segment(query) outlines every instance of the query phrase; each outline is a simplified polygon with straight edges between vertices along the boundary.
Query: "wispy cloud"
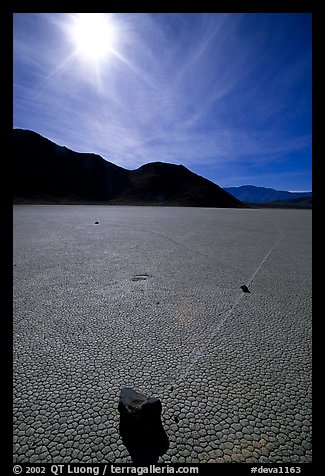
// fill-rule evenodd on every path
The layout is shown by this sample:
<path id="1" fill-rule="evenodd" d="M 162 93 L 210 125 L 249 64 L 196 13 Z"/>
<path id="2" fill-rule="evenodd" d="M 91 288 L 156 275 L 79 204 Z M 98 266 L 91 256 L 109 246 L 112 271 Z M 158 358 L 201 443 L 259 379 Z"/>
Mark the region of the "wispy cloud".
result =
<path id="1" fill-rule="evenodd" d="M 210 171 L 230 167 L 233 172 L 236 168 L 281 164 L 294 156 L 303 157 L 310 163 L 311 145 L 310 110 L 310 90 L 311 60 L 310 43 L 299 41 L 298 34 L 301 20 L 308 24 L 308 16 L 276 16 L 240 14 L 115 14 L 115 20 L 120 32 L 120 40 L 108 61 L 94 70 L 73 55 L 73 51 L 64 33 L 69 18 L 68 14 L 15 14 L 14 37 L 14 119 L 16 127 L 30 128 L 61 144 L 76 150 L 99 153 L 108 160 L 126 167 L 135 168 L 144 163 L 157 160 L 180 163 L 215 177 Z"/>

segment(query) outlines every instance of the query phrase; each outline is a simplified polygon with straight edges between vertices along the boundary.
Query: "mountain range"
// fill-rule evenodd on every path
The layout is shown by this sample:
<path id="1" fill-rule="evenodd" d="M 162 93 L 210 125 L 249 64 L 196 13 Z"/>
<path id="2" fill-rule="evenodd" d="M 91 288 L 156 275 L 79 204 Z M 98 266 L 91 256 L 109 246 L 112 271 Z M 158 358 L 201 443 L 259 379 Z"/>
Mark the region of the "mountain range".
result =
<path id="1" fill-rule="evenodd" d="M 259 187 L 251 185 L 243 185 L 245 186 L 233 187 L 228 187 L 223 189 L 225 190 L 241 201 L 248 203 L 259 204 L 280 204 L 284 202 L 295 204 L 307 204 L 311 203 L 312 192 L 299 192 L 279 191 L 272 188 Z"/>
<path id="2" fill-rule="evenodd" d="M 214 183 L 192 172 L 182 165 L 159 162 L 148 163 L 135 170 L 128 170 L 112 163 L 95 154 L 75 152 L 65 147 L 57 144 L 30 130 L 14 129 L 12 137 L 13 163 L 13 197 L 15 203 L 96 203 L 142 205 L 155 205 L 236 208 L 243 206 L 241 201 Z"/>
<path id="3" fill-rule="evenodd" d="M 96 203 L 142 205 L 191 206 L 203 207 L 234 208 L 246 206 L 312 208 L 312 192 L 297 192 L 279 191 L 274 189 L 249 185 L 234 187 L 222 188 L 207 179 L 192 172 L 184 166 L 162 162 L 153 162 L 143 165 L 135 170 L 129 170 L 111 163 L 97 154 L 76 152 L 58 145 L 33 131 L 14 128 L 12 138 L 13 162 L 13 193 L 14 203 Z"/>

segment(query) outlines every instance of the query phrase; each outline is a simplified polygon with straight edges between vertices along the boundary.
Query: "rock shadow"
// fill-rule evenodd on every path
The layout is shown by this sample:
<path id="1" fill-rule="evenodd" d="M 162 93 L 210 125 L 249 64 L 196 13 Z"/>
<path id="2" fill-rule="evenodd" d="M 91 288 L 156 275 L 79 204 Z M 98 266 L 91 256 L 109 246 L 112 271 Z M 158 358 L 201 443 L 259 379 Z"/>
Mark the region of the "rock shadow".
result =
<path id="1" fill-rule="evenodd" d="M 159 399 L 152 397 L 149 398 L 131 388 L 122 388 L 118 408 L 120 415 L 120 421 L 119 430 L 121 438 L 131 457 L 133 463 L 137 465 L 143 465 L 154 464 L 158 462 L 159 457 L 166 453 L 169 447 L 169 440 L 161 421 L 161 417 L 162 405 Z"/>

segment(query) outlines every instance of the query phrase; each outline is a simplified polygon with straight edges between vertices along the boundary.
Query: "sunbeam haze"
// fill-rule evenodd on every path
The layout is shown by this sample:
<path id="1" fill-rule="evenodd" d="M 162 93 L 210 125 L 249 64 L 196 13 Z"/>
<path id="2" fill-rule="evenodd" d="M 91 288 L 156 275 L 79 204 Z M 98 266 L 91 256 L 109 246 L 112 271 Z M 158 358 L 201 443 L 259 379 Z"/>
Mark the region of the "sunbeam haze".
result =
<path id="1" fill-rule="evenodd" d="M 160 161 L 180 164 L 224 187 L 248 184 L 286 190 L 311 190 L 311 14 L 293 13 L 283 14 L 253 13 L 233 14 L 202 13 L 166 14 L 133 13 L 113 14 L 23 13 L 14 15 L 14 127 L 34 130 L 54 142 L 79 152 L 93 152 L 118 165 L 132 169 L 149 162 Z"/>

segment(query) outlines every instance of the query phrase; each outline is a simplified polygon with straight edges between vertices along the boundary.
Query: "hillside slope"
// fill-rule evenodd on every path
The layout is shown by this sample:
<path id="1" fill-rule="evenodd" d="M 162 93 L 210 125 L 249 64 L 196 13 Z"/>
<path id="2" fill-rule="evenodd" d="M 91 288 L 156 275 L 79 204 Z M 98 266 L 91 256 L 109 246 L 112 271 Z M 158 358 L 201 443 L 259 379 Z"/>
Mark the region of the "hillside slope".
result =
<path id="1" fill-rule="evenodd" d="M 241 202 L 217 185 L 210 181 L 190 171 L 185 166 L 158 162 L 153 162 L 142 166 L 136 170 L 127 170 L 103 159 L 100 155 L 85 153 L 79 153 L 58 145 L 34 132 L 20 129 L 14 129 L 12 138 L 13 162 L 13 193 L 15 202 L 90 203 L 135 204 L 214 207 L 241 207 Z"/>

